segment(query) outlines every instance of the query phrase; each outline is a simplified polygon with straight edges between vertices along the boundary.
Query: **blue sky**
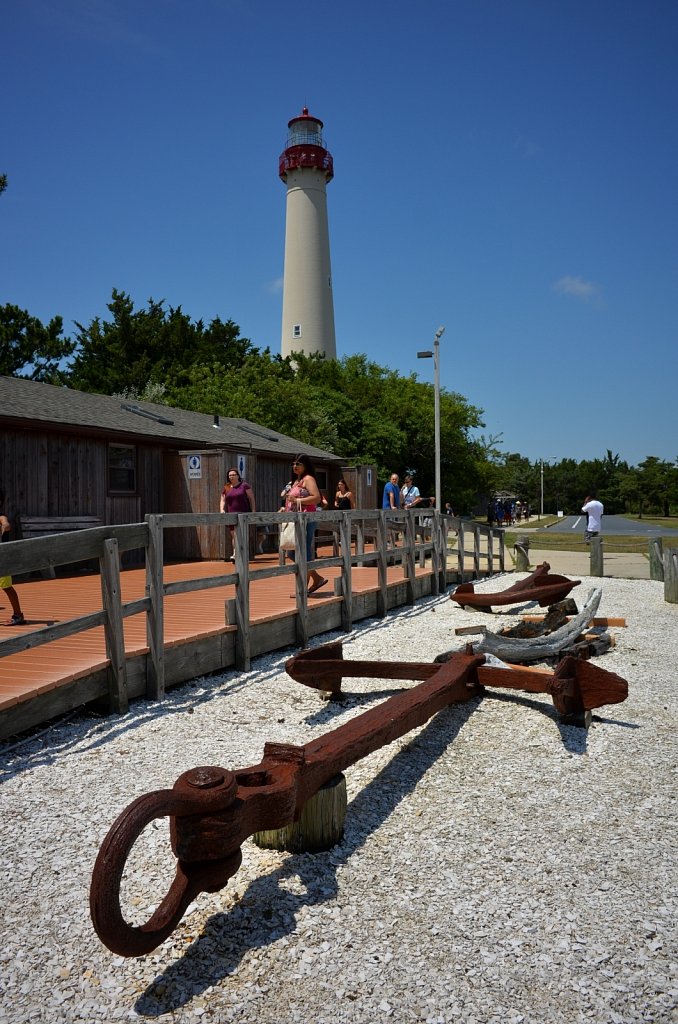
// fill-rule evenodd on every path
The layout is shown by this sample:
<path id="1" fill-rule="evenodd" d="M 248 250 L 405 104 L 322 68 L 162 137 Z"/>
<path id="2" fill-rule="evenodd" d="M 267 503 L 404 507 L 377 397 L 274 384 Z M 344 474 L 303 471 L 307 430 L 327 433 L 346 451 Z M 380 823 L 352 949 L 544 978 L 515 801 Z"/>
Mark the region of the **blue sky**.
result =
<path id="1" fill-rule="evenodd" d="M 673 461 L 678 455 L 677 371 L 678 367 L 678 2 L 667 0 L 440 0 L 282 4 L 269 0 L 25 0 L 2 8 L 0 171 L 9 175 L 9 189 L 0 199 L 0 303 L 15 303 L 43 320 L 62 315 L 67 333 L 105 311 L 113 286 L 129 293 L 139 307 L 151 297 L 181 307 L 194 319 L 231 318 L 256 345 L 280 352 L 285 190 L 276 173 L 289 121 L 305 105 L 323 121 L 336 172 L 328 193 L 338 355 L 364 352 L 379 364 L 432 381 L 432 361 L 417 361 L 416 350 L 430 348 L 438 325 L 446 325 L 441 344 L 441 383 L 484 409 L 485 436 L 502 435 L 503 450 L 534 458 L 602 458 L 608 448 L 634 465 L 650 454 Z"/>

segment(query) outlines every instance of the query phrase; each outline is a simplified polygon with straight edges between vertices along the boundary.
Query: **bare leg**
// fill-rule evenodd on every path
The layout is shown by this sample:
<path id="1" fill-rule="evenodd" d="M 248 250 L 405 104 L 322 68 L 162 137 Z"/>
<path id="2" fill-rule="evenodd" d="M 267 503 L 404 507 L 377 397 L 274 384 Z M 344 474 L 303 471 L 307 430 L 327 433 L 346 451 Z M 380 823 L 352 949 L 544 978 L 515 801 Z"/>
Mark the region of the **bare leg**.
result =
<path id="1" fill-rule="evenodd" d="M 7 596 L 11 604 L 13 615 L 23 620 L 23 616 L 18 595 L 14 587 L 11 586 L 4 589 L 4 592 Z"/>

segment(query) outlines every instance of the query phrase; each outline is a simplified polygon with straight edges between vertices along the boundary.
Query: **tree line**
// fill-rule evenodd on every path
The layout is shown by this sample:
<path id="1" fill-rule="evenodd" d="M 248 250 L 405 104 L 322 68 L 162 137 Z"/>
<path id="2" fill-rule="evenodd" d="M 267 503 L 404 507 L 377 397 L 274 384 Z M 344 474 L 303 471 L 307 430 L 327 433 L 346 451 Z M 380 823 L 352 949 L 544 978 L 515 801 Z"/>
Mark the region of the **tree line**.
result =
<path id="1" fill-rule="evenodd" d="M 232 320 L 193 321 L 181 308 L 150 299 L 145 307 L 137 308 L 127 293 L 113 289 L 107 318 L 96 317 L 87 325 L 76 323 L 74 337 L 64 337 L 62 317 L 56 316 L 46 324 L 14 305 L 0 306 L 0 372 L 94 393 L 125 396 L 220 416 L 245 418 L 361 464 L 374 464 L 382 482 L 394 472 L 414 471 L 422 495 L 433 494 L 435 473 L 433 386 L 412 375 L 401 375 L 358 354 L 334 360 L 298 354 L 291 360 L 255 346 Z M 520 455 L 501 452 L 498 438 L 484 438 L 482 411 L 458 393 L 440 389 L 441 477 L 443 497 L 459 514 L 479 509 L 498 490 L 506 490 L 537 508 L 541 498 L 542 466 Z M 595 488 L 607 511 L 667 515 L 678 508 L 678 468 L 651 455 L 635 468 L 608 451 L 604 458 L 579 463 L 569 459 L 543 466 L 544 511 L 579 511 L 583 497 Z"/>

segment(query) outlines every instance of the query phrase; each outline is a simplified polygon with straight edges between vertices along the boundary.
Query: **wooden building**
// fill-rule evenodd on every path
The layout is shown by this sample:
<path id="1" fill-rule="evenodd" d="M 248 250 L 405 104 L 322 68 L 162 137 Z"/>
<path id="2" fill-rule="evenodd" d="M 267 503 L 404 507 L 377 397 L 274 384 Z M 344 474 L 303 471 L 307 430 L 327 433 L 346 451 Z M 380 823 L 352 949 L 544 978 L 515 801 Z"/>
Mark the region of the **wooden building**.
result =
<path id="1" fill-rule="evenodd" d="M 147 513 L 218 512 L 220 493 L 229 468 L 235 466 L 253 487 L 258 511 L 278 511 L 281 490 L 292 474 L 291 459 L 303 451 L 316 462 L 319 486 L 332 496 L 339 478 L 345 475 L 360 507 L 373 508 L 377 505 L 376 473 L 372 467 L 344 467 L 341 458 L 244 419 L 212 416 L 148 402 L 92 394 L 18 378 L 0 376 L 0 488 L 5 491 L 7 510 L 19 516 L 64 517 L 95 516 L 108 526 L 142 521 Z M 175 558 L 219 558 L 230 554 L 228 531 L 176 530 L 167 539 L 167 554 Z"/>

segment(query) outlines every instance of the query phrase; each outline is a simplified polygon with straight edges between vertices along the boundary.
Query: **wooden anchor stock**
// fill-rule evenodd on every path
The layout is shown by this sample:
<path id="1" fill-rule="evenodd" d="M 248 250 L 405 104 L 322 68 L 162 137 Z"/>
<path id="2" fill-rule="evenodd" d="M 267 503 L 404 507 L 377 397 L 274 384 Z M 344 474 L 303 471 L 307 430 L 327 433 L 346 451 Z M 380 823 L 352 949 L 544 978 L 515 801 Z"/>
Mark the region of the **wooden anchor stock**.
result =
<path id="1" fill-rule="evenodd" d="M 199 892 L 215 892 L 223 888 L 241 865 L 241 844 L 255 833 L 282 828 L 297 820 L 308 800 L 339 773 L 362 758 L 422 725 L 446 706 L 481 695 L 485 685 L 551 693 L 555 706 L 565 713 L 625 700 L 628 688 L 624 680 L 587 663 L 566 657 L 552 676 L 486 666 L 484 655 L 453 653 L 442 663 L 344 661 L 341 642 L 302 652 L 285 665 L 292 678 L 316 688 L 340 693 L 342 678 L 359 676 L 420 681 L 419 685 L 395 695 L 356 718 L 302 746 L 266 742 L 261 762 L 234 772 L 218 766 L 200 766 L 180 775 L 171 790 L 154 791 L 138 798 L 115 821 L 102 844 L 94 866 L 90 891 L 90 910 L 94 927 L 102 942 L 118 956 L 140 956 L 151 952 L 171 934 Z M 125 864 L 139 835 L 154 819 L 169 816 L 171 845 L 178 862 L 175 876 L 166 895 L 147 923 L 137 927 L 126 922 L 120 905 L 120 890 Z"/>

